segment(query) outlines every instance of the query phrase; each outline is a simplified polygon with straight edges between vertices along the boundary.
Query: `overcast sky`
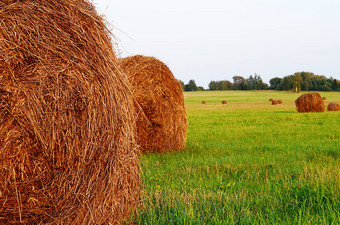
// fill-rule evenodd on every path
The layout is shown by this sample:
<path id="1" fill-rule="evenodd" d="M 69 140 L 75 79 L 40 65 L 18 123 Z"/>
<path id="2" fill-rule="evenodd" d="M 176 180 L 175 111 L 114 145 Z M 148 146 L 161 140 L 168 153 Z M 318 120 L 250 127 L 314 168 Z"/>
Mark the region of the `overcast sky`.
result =
<path id="1" fill-rule="evenodd" d="M 93 0 L 98 12 L 104 15 L 113 28 L 113 32 L 118 41 L 122 57 L 139 54 L 156 57 L 169 66 L 175 77 L 187 83 L 190 79 L 194 79 L 197 85 L 207 87 L 211 80 L 232 80 L 232 76 L 239 75 L 248 79 L 249 75 L 259 74 L 267 84 L 272 77 L 282 77 L 301 71 L 305 71 L 340 79 L 340 0 L 334 0 L 173 0 L 169 1 L 155 0 L 126 0 L 122 1 L 108 0 Z"/>

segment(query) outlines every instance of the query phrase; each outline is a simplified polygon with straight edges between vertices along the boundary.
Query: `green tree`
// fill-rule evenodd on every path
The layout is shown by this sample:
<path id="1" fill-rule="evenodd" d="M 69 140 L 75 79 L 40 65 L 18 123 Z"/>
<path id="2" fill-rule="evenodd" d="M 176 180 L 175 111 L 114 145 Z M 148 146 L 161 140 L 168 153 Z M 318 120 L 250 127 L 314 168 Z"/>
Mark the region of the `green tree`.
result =
<path id="1" fill-rule="evenodd" d="M 209 89 L 212 90 L 218 90 L 219 85 L 218 82 L 214 81 L 211 81 L 208 86 L 209 86 Z"/>
<path id="2" fill-rule="evenodd" d="M 312 73 L 306 72 L 302 72 L 300 73 L 302 78 L 301 85 L 301 90 L 308 91 L 313 87 L 313 85 L 311 81 L 311 77 L 315 75 Z"/>
<path id="3" fill-rule="evenodd" d="M 233 81 L 234 89 L 237 90 L 245 90 L 247 83 L 245 78 L 241 76 L 234 76 L 233 79 L 234 83 Z"/>
<path id="4" fill-rule="evenodd" d="M 197 91 L 198 89 L 198 88 L 194 80 L 190 80 L 186 86 L 185 84 L 185 91 Z"/>
<path id="5" fill-rule="evenodd" d="M 280 84 L 282 80 L 282 79 L 278 77 L 274 77 L 276 78 L 273 78 L 269 81 L 270 85 L 269 89 L 276 90 L 280 90 Z"/>
<path id="6" fill-rule="evenodd" d="M 197 91 L 204 91 L 205 90 L 203 86 L 198 86 L 197 89 Z"/>
<path id="7" fill-rule="evenodd" d="M 291 76 L 287 76 L 283 78 L 280 84 L 280 90 L 288 90 L 293 89 L 294 85 L 294 80 L 292 74 Z"/>

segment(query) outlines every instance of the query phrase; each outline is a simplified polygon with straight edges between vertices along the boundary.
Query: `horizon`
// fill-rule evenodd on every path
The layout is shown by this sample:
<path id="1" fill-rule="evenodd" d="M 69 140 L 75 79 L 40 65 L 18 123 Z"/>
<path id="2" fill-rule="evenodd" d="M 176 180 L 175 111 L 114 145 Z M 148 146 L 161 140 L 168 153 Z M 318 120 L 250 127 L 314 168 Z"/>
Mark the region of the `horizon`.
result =
<path id="1" fill-rule="evenodd" d="M 211 80 L 231 80 L 235 75 L 247 78 L 255 73 L 260 76 L 264 82 L 268 84 L 271 78 L 288 76 L 303 71 L 340 79 L 340 66 L 337 61 L 340 57 L 340 31 L 338 27 L 340 23 L 340 3 L 332 0 L 319 1 L 315 0 L 302 0 L 298 1 L 288 0 L 283 1 L 257 0 L 233 0 L 226 2 L 222 0 L 214 0 L 209 2 L 198 0 L 160 2 L 155 0 L 116 2 L 108 0 L 94 0 L 93 2 L 100 14 L 104 15 L 118 43 L 119 55 L 125 57 L 139 54 L 158 58 L 168 66 L 176 78 L 186 83 L 193 78 L 198 85 L 207 88 Z"/>

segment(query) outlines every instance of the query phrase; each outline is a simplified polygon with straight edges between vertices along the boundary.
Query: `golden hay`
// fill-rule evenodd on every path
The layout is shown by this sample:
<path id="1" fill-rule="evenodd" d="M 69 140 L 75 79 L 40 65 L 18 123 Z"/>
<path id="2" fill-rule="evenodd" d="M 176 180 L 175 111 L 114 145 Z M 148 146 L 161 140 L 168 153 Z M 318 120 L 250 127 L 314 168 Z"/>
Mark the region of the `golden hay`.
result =
<path id="1" fill-rule="evenodd" d="M 298 112 L 323 112 L 325 111 L 325 107 L 324 102 L 319 93 L 308 93 L 300 96 L 295 102 L 296 108 Z"/>
<path id="2" fill-rule="evenodd" d="M 329 103 L 327 109 L 329 111 L 340 111 L 340 105 L 336 103 Z"/>
<path id="3" fill-rule="evenodd" d="M 180 84 L 174 77 L 169 68 L 162 62 L 155 58 L 138 55 L 119 60 L 120 66 L 129 79 L 134 89 L 134 95 L 138 104 L 142 109 L 137 121 L 137 128 L 138 140 L 143 152 L 157 151 L 155 152 L 183 149 L 186 139 L 187 123 L 183 92 Z"/>
<path id="4" fill-rule="evenodd" d="M 117 69 L 116 57 L 113 50 L 109 33 L 103 21 L 89 1 L 83 0 L 27 0 L 23 1 L 9 0 L 1 0 L 0 5 L 0 174 L 0 224 L 17 223 L 30 224 L 120 224 L 134 212 L 140 193 L 140 186 L 138 150 L 134 138 L 135 128 L 134 121 L 135 117 L 134 108 L 127 79 Z"/>

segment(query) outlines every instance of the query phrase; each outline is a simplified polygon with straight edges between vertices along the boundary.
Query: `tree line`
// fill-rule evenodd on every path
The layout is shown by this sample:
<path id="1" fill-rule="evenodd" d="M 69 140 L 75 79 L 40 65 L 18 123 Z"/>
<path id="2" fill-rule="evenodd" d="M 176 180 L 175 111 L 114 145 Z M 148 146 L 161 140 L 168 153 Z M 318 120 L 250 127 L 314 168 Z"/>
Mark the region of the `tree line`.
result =
<path id="1" fill-rule="evenodd" d="M 262 78 L 258 74 L 251 75 L 247 78 L 240 76 L 233 76 L 233 82 L 227 80 L 213 81 L 209 82 L 209 90 L 279 90 L 304 91 L 340 91 L 340 80 L 335 79 L 331 77 L 329 78 L 323 75 L 316 75 L 310 72 L 297 72 L 292 75 L 288 75 L 282 78 L 277 77 L 273 78 L 269 81 L 269 85 L 263 82 Z M 183 90 L 186 91 L 203 91 L 204 88 L 196 85 L 195 80 L 191 80 L 186 84 L 182 81 L 179 80 Z"/>

